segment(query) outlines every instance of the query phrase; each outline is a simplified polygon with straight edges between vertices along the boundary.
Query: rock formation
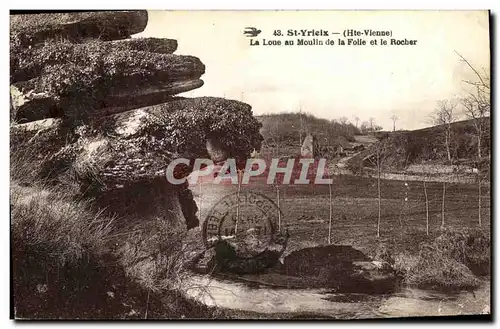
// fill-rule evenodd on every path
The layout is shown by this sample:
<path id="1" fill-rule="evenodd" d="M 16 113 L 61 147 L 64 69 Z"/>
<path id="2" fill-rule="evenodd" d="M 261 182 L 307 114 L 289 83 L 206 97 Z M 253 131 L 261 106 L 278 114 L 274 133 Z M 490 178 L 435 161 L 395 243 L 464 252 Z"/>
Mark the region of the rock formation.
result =
<path id="1" fill-rule="evenodd" d="M 308 158 L 314 158 L 318 156 L 319 154 L 319 146 L 317 140 L 315 136 L 311 134 L 308 134 L 304 140 L 304 141 L 301 147 L 301 157 Z"/>
<path id="2" fill-rule="evenodd" d="M 168 185 L 164 172 L 172 160 L 181 157 L 192 159 L 216 154 L 217 162 L 231 156 L 248 157 L 253 150 L 260 148 L 259 122 L 252 116 L 251 106 L 241 102 L 213 97 L 183 98 L 176 95 L 202 86 L 205 67 L 198 57 L 173 54 L 177 48 L 177 41 L 172 39 L 144 38 L 131 38 L 132 34 L 143 31 L 147 23 L 147 11 L 124 11 L 21 15 L 11 15 L 11 52 L 10 56 L 11 108 L 11 152 L 30 148 L 34 174 L 56 185 L 59 178 L 69 173 L 79 186 L 82 194 L 94 200 L 96 205 L 111 213 L 143 220 L 165 218 L 190 228 L 197 226 L 196 207 L 191 193 L 183 186 Z M 182 175 L 188 175 L 192 167 L 187 166 Z"/>
<path id="3" fill-rule="evenodd" d="M 328 245 L 301 249 L 292 252 L 284 258 L 283 266 L 279 270 L 283 275 L 299 277 L 305 279 L 306 287 L 326 287 L 333 288 L 335 292 L 344 293 L 387 293 L 396 289 L 400 281 L 399 277 L 390 264 L 384 261 L 375 261 L 360 251 L 350 246 L 336 245 Z"/>

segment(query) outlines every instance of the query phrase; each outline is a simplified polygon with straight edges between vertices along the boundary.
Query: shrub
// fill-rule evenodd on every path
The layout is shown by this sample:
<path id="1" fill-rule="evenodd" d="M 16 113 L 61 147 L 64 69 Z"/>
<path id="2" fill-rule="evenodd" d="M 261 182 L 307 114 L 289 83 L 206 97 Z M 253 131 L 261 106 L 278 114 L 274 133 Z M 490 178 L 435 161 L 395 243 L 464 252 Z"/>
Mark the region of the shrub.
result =
<path id="1" fill-rule="evenodd" d="M 404 268 L 404 282 L 409 285 L 424 289 L 454 290 L 475 288 L 479 286 L 479 281 L 470 270 L 463 264 L 451 258 L 447 257 L 431 246 L 426 246 L 421 251 L 418 257 L 411 256 L 403 260 L 402 265 L 400 262 L 399 269 Z"/>
<path id="2" fill-rule="evenodd" d="M 347 169 L 348 169 L 355 175 L 363 175 L 364 173 L 364 163 L 362 157 L 358 156 L 354 156 L 356 157 L 351 158 L 351 160 L 347 162 Z"/>
<path id="3" fill-rule="evenodd" d="M 490 236 L 484 231 L 478 228 L 474 229 L 450 230 L 444 231 L 434 242 L 434 246 L 440 253 L 461 263 L 468 267 L 475 275 L 486 275 L 490 273 L 490 251 L 491 245 Z"/>
<path id="4" fill-rule="evenodd" d="M 480 229 L 464 229 L 459 231 L 455 230 L 446 230 L 433 240 L 421 243 L 418 255 L 411 254 L 407 251 L 397 254 L 395 258 L 395 270 L 403 276 L 406 284 L 417 287 L 447 290 L 470 289 L 476 288 L 481 283 L 475 275 L 484 275 L 489 273 L 490 265 L 490 240 L 488 235 Z"/>

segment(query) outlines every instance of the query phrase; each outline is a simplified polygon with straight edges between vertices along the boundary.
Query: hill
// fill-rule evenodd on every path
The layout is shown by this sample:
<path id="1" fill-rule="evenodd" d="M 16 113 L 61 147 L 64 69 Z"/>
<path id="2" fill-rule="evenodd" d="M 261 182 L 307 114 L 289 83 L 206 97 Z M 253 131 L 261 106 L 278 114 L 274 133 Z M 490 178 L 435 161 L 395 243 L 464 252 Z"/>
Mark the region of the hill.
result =
<path id="1" fill-rule="evenodd" d="M 413 164 L 449 164 L 445 144 L 445 139 L 444 135 L 445 129 L 445 125 L 439 125 L 411 131 L 379 132 L 375 134 L 379 142 L 349 160 L 347 165 L 353 170 L 360 166 L 364 159 L 364 166 L 369 165 L 367 159 L 380 146 L 383 150 L 384 161 L 386 169 L 404 169 Z M 453 164 L 465 164 L 477 166 L 473 163 L 477 161 L 477 136 L 473 120 L 463 120 L 451 124 L 450 150 Z M 482 166 L 489 167 L 490 148 L 491 144 L 490 125 L 490 118 L 485 118 L 483 122 L 484 130 L 481 140 Z"/>
<path id="2" fill-rule="evenodd" d="M 412 131 L 407 131 L 392 133 L 394 134 L 392 139 L 399 138 L 400 144 L 406 145 L 406 155 L 410 163 L 425 161 L 447 162 L 446 149 L 444 145 L 445 141 L 444 137 L 445 129 L 445 125 L 439 125 Z M 451 124 L 451 137 L 450 144 L 452 161 L 471 161 L 475 160 L 477 152 L 477 136 L 473 120 L 463 120 Z M 481 141 L 481 152 L 483 157 L 488 157 L 490 154 L 490 117 L 483 119 L 484 132 Z"/>
<path id="3" fill-rule="evenodd" d="M 340 123 L 333 120 L 318 118 L 311 114 L 296 112 L 290 113 L 267 114 L 255 117 L 262 125 L 260 132 L 263 137 L 263 144 L 264 148 L 285 149 L 292 147 L 295 149 L 300 148 L 301 143 L 309 132 L 314 134 L 320 146 L 333 146 L 338 145 L 345 147 L 351 142 L 355 142 L 354 136 L 360 134 L 360 130 L 350 123 Z"/>

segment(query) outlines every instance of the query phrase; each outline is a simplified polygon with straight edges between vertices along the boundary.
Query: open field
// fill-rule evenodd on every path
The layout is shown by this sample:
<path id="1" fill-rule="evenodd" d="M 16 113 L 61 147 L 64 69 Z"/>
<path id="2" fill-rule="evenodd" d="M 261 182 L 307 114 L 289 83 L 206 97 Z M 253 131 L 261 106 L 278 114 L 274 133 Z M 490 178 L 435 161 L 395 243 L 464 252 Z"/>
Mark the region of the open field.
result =
<path id="1" fill-rule="evenodd" d="M 376 229 L 378 213 L 377 184 L 376 179 L 356 176 L 341 175 L 335 177 L 332 186 L 332 243 L 350 245 L 371 255 L 377 243 L 384 241 L 401 242 L 409 248 L 419 240 L 425 239 L 426 223 L 425 197 L 423 183 L 416 181 L 408 182 L 408 189 L 401 180 L 381 180 L 381 239 L 376 239 Z M 282 212 L 282 229 L 287 228 L 290 234 L 287 253 L 300 248 L 328 244 L 329 204 L 329 185 L 280 185 L 280 208 Z M 478 207 L 477 186 L 473 184 L 447 184 L 445 199 L 445 228 L 478 227 Z M 201 199 L 199 186 L 192 187 L 202 220 L 214 203 L 226 195 L 237 191 L 237 186 L 204 184 L 201 188 Z M 426 182 L 429 204 L 429 231 L 432 236 L 439 234 L 442 217 L 442 183 Z M 242 191 L 251 191 L 261 193 L 277 202 L 276 186 L 258 182 L 253 184 L 242 186 Z M 490 224 L 490 196 L 488 187 L 482 187 L 482 228 L 489 230 Z"/>

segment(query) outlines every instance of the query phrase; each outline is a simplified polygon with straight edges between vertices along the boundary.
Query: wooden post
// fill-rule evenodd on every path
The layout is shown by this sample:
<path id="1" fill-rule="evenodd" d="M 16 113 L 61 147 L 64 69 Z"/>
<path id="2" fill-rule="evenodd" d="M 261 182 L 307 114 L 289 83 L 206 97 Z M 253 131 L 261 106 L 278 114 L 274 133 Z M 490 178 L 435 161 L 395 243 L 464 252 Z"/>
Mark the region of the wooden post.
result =
<path id="1" fill-rule="evenodd" d="M 331 181 L 329 184 L 329 223 L 328 240 L 328 244 L 331 244 L 331 240 L 332 222 L 332 215 L 333 211 L 332 206 L 332 192 Z M 330 179 L 330 174 L 329 177 Z"/>
<path id="2" fill-rule="evenodd" d="M 238 183 L 237 196 L 236 219 L 235 228 L 235 232 L 234 234 L 236 239 L 238 226 L 239 216 L 240 202 L 239 198 L 240 196 L 241 184 L 240 175 L 241 171 L 239 169 L 237 172 Z"/>
<path id="3" fill-rule="evenodd" d="M 280 200 L 279 185 L 276 185 L 277 189 L 277 198 L 278 216 L 278 232 L 281 232 L 281 217 L 280 204 Z"/>
<path id="4" fill-rule="evenodd" d="M 479 168 L 478 169 L 478 216 L 479 226 L 481 227 L 482 224 L 481 219 L 481 180 Z"/>
<path id="5" fill-rule="evenodd" d="M 424 185 L 425 202 L 426 204 L 426 234 L 429 235 L 429 212 L 428 201 L 428 197 L 426 187 L 426 183 L 425 179 L 423 183 Z"/>
<path id="6" fill-rule="evenodd" d="M 199 193 L 199 220 L 201 221 L 203 219 L 202 214 L 202 199 L 203 201 L 202 192 L 202 179 L 200 179 Z"/>
<path id="7" fill-rule="evenodd" d="M 445 224 L 445 200 L 446 186 L 446 182 L 443 182 L 443 187 L 442 204 L 442 219 L 441 228 L 444 228 Z"/>
<path id="8" fill-rule="evenodd" d="M 380 158 L 381 156 L 379 148 L 377 151 L 377 165 L 378 177 L 377 181 L 378 189 L 378 212 L 377 231 L 377 237 L 380 237 L 380 233 L 381 213 L 381 191 L 380 187 L 381 171 L 381 160 Z"/>

